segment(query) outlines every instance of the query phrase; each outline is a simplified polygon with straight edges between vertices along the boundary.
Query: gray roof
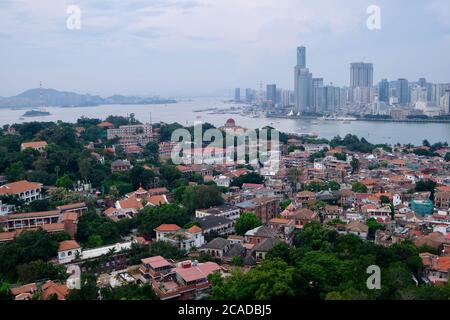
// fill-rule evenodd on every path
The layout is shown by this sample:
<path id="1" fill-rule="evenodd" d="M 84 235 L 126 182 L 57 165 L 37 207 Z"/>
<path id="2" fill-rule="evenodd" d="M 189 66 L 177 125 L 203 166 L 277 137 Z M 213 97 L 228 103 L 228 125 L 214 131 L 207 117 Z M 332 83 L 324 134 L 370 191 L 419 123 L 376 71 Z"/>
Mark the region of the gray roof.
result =
<path id="1" fill-rule="evenodd" d="M 240 256 L 244 253 L 246 249 L 239 243 L 235 244 L 234 244 L 231 249 L 227 252 L 226 251 L 225 256 L 229 257 Z"/>
<path id="2" fill-rule="evenodd" d="M 221 216 L 210 215 L 205 217 L 199 218 L 194 219 L 201 224 L 202 229 L 208 229 L 216 227 L 218 227 L 232 223 L 232 220 L 229 219 Z"/>
<path id="3" fill-rule="evenodd" d="M 202 248 L 211 249 L 217 249 L 221 250 L 225 248 L 226 246 L 230 244 L 230 241 L 219 237 L 212 240 L 203 246 Z"/>
<path id="4" fill-rule="evenodd" d="M 230 211 L 239 210 L 239 208 L 235 206 L 231 205 L 221 205 L 223 206 L 218 206 L 207 209 L 199 209 L 198 211 L 206 212 L 209 214 L 217 215 L 220 214 L 225 213 Z"/>
<path id="5" fill-rule="evenodd" d="M 254 229 L 247 231 L 246 236 L 267 237 L 265 238 L 276 238 L 277 236 L 277 234 L 272 230 L 269 227 L 261 226 Z"/>
<path id="6" fill-rule="evenodd" d="M 256 245 L 252 248 L 252 251 L 267 252 L 271 250 L 277 243 L 281 242 L 282 241 L 276 238 L 268 238 Z"/>

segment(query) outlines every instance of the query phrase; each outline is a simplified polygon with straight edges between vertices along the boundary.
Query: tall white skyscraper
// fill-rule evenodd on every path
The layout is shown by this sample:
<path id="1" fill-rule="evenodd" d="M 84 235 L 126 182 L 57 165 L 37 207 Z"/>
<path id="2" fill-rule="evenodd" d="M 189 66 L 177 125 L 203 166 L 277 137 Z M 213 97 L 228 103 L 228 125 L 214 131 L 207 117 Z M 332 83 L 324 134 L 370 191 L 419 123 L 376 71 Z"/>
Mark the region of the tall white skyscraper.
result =
<path id="1" fill-rule="evenodd" d="M 297 64 L 294 69 L 294 81 L 295 103 L 295 110 L 296 114 L 298 114 L 309 111 L 312 105 L 313 96 L 313 92 L 312 75 L 306 67 L 306 48 L 302 46 L 297 48 Z"/>

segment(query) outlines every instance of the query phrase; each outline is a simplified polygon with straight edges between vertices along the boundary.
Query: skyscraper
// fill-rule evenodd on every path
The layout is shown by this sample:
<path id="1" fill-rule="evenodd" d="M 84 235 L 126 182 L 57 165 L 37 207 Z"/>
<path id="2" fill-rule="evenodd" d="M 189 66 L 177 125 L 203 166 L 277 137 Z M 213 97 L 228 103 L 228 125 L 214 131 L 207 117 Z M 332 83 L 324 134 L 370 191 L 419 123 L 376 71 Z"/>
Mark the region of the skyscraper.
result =
<path id="1" fill-rule="evenodd" d="M 312 97 L 313 93 L 312 88 L 312 75 L 306 67 L 306 48 L 302 46 L 297 48 L 297 64 L 294 69 L 294 81 L 295 103 L 295 111 L 297 114 L 302 113 L 308 111 L 312 104 Z"/>
<path id="2" fill-rule="evenodd" d="M 320 113 L 320 112 L 324 111 L 324 91 L 323 82 L 324 84 L 323 78 L 313 78 L 312 81 L 313 99 L 312 104 L 316 112 Z"/>
<path id="3" fill-rule="evenodd" d="M 418 83 L 419 86 L 422 87 L 426 87 L 427 83 L 426 78 L 419 78 Z"/>
<path id="4" fill-rule="evenodd" d="M 360 87 L 364 88 L 373 87 L 373 63 L 351 63 L 350 70 L 350 87 L 353 88 Z"/>
<path id="5" fill-rule="evenodd" d="M 245 98 L 247 103 L 252 103 L 254 99 L 253 90 L 250 88 L 246 88 L 245 93 Z"/>
<path id="6" fill-rule="evenodd" d="M 302 46 L 301 46 L 297 48 L 297 66 L 299 66 L 301 68 L 306 68 L 306 47 Z"/>
<path id="7" fill-rule="evenodd" d="M 389 99 L 390 97 L 389 90 L 390 92 L 389 83 L 387 79 L 382 79 L 379 84 L 379 93 L 378 91 L 379 100 L 380 102 L 384 102 L 388 104 L 389 104 Z"/>
<path id="8" fill-rule="evenodd" d="M 241 99 L 240 88 L 236 88 L 235 91 L 234 100 L 236 101 L 240 101 Z"/>
<path id="9" fill-rule="evenodd" d="M 443 101 L 442 100 L 443 109 L 444 113 L 450 115 L 450 86 L 445 92 L 445 93 L 442 99 Z"/>
<path id="10" fill-rule="evenodd" d="M 295 67 L 295 103 L 297 115 L 299 113 L 303 113 L 308 111 L 311 105 L 312 97 L 312 74 L 310 73 L 308 68 L 301 68 L 298 66 Z"/>
<path id="11" fill-rule="evenodd" d="M 275 105 L 277 102 L 277 89 L 275 84 L 270 84 L 266 86 L 266 100 L 272 102 L 272 105 Z"/>
<path id="12" fill-rule="evenodd" d="M 397 87 L 396 91 L 397 93 L 398 103 L 401 105 L 405 105 L 409 104 L 410 96 L 409 87 L 409 83 L 407 79 L 402 78 L 397 80 Z"/>

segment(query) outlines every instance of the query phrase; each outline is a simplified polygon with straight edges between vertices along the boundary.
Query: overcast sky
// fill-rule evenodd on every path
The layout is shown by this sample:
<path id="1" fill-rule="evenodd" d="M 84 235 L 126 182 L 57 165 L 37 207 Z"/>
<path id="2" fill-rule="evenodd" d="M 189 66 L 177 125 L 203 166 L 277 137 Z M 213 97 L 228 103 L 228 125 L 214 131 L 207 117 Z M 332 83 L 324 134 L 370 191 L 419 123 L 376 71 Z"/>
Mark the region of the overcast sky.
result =
<path id="1" fill-rule="evenodd" d="M 313 74 L 337 85 L 349 85 L 349 63 L 359 61 L 374 62 L 375 82 L 382 78 L 394 79 L 402 77 L 414 80 L 422 76 L 433 82 L 450 82 L 450 1 L 446 0 L 312 0 L 79 0 L 0 0 L 0 96 L 15 95 L 27 89 L 37 87 L 41 79 L 48 88 L 104 95 L 114 94 L 207 95 L 223 93 L 237 87 L 257 87 L 261 80 L 263 84 L 274 83 L 283 88 L 293 88 L 293 68 L 296 62 L 296 46 L 303 45 L 307 46 L 307 64 Z M 369 5 L 378 5 L 381 9 L 381 30 L 370 31 L 366 26 L 367 15 L 366 10 Z M 66 10 L 69 3 L 81 7 L 81 30 L 68 30 Z"/>

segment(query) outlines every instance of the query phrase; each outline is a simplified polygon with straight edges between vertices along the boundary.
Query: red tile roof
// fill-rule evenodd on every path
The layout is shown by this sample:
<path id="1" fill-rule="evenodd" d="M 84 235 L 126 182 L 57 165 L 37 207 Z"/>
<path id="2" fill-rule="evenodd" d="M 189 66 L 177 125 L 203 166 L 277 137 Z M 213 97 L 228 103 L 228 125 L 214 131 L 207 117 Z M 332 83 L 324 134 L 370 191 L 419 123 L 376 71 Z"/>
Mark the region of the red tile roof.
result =
<path id="1" fill-rule="evenodd" d="M 11 183 L 0 186 L 0 195 L 3 194 L 16 194 L 24 192 L 35 189 L 40 189 L 42 188 L 42 184 L 33 182 L 31 182 L 24 180 L 23 180 Z"/>
<path id="2" fill-rule="evenodd" d="M 180 230 L 182 228 L 175 224 L 163 224 L 161 225 L 155 229 L 155 231 L 164 232 L 175 232 Z"/>
<path id="3" fill-rule="evenodd" d="M 144 264 L 148 264 L 149 265 L 154 269 L 162 267 L 171 266 L 171 263 L 161 256 L 155 256 L 149 258 L 143 259 L 140 261 Z"/>
<path id="4" fill-rule="evenodd" d="M 193 226 L 186 230 L 186 232 L 193 234 L 196 233 L 201 233 L 202 231 L 202 229 L 196 225 Z"/>
<path id="5" fill-rule="evenodd" d="M 59 247 L 58 251 L 64 251 L 68 250 L 77 249 L 81 248 L 79 244 L 75 241 L 73 240 L 67 240 L 59 243 Z"/>

